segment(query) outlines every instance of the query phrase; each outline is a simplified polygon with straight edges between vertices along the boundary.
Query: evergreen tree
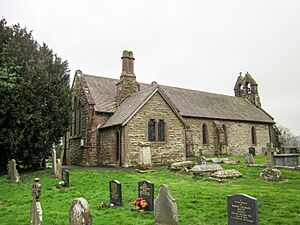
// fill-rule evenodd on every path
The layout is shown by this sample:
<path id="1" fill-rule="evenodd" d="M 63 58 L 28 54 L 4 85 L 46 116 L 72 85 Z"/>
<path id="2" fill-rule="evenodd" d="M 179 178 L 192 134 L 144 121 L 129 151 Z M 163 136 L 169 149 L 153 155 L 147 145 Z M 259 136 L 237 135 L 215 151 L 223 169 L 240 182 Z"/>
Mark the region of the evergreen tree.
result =
<path id="1" fill-rule="evenodd" d="M 5 170 L 6 165 L 8 160 L 13 158 L 26 168 L 30 168 L 44 158 L 49 156 L 52 144 L 57 143 L 67 130 L 69 123 L 71 105 L 70 94 L 70 76 L 67 61 L 63 61 L 55 54 L 50 50 L 46 44 L 39 45 L 33 38 L 31 32 L 27 32 L 26 28 L 21 28 L 19 25 L 8 26 L 4 18 L 0 22 L 0 149 L 1 153 L 0 166 L 0 170 Z"/>

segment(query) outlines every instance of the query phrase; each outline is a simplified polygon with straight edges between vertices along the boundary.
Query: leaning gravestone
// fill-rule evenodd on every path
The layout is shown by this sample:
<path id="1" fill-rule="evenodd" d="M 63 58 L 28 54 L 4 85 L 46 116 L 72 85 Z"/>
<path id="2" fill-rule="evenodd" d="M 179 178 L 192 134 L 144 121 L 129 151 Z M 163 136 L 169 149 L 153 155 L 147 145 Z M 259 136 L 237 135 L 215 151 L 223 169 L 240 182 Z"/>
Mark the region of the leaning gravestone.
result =
<path id="1" fill-rule="evenodd" d="M 69 224 L 72 225 L 92 225 L 92 217 L 89 210 L 89 206 L 87 201 L 83 198 L 78 198 L 74 200 L 73 199 L 69 212 Z"/>
<path id="2" fill-rule="evenodd" d="M 110 192 L 110 203 L 115 205 L 116 206 L 122 206 L 122 192 L 121 183 L 117 180 L 113 180 L 109 182 Z"/>
<path id="3" fill-rule="evenodd" d="M 163 184 L 160 187 L 158 195 L 154 202 L 154 209 L 155 225 L 178 225 L 178 208 L 176 200 L 171 195 L 169 191 L 168 186 Z"/>
<path id="4" fill-rule="evenodd" d="M 153 211 L 154 209 L 154 183 L 147 181 L 142 181 L 138 182 L 138 197 L 140 198 L 144 198 L 148 204 L 144 210 L 147 211 Z"/>
<path id="5" fill-rule="evenodd" d="M 9 161 L 7 166 L 8 172 L 9 177 L 10 177 L 13 182 L 18 183 L 20 182 L 20 178 L 18 172 L 16 168 L 16 161 L 13 159 Z"/>
<path id="6" fill-rule="evenodd" d="M 33 183 L 32 186 L 32 197 L 33 197 L 31 210 L 30 211 L 30 225 L 41 225 L 42 223 L 42 210 L 41 205 L 39 200 L 41 193 L 41 185 L 39 182 L 39 178 L 35 178 Z"/>
<path id="7" fill-rule="evenodd" d="M 52 171 L 55 176 L 56 176 L 56 152 L 55 147 L 53 144 L 52 155 Z"/>
<path id="8" fill-rule="evenodd" d="M 247 195 L 243 194 L 239 194 L 235 195 L 229 195 L 227 196 L 228 218 L 228 225 L 257 225 L 259 224 L 258 217 L 258 204 L 257 199 Z"/>
<path id="9" fill-rule="evenodd" d="M 69 171 L 64 169 L 63 168 L 62 178 L 64 182 L 64 187 L 69 187 L 70 186 L 69 177 Z"/>

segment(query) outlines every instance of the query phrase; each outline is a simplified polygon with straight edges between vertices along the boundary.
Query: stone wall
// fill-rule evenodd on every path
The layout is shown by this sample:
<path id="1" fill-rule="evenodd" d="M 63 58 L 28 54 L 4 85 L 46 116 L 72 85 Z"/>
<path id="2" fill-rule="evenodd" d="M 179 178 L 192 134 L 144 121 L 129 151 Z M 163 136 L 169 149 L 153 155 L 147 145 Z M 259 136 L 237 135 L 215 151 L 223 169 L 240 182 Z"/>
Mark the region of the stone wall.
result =
<path id="1" fill-rule="evenodd" d="M 66 153 L 66 163 L 69 165 L 97 166 L 99 147 L 99 133 L 97 127 L 99 124 L 103 124 L 112 115 L 105 113 L 98 113 L 94 112 L 94 105 L 88 103 L 84 90 L 80 81 L 78 75 L 75 75 L 74 82 L 72 89 L 72 98 L 73 102 L 72 107 L 72 125 L 70 129 L 71 130 Z M 75 95 L 78 102 L 79 100 L 82 106 L 81 111 L 81 116 L 80 120 L 81 126 L 80 132 L 76 134 L 74 127 L 75 122 L 74 113 L 74 101 Z M 83 146 L 79 146 L 82 139 L 83 141 Z"/>
<path id="2" fill-rule="evenodd" d="M 166 164 L 170 162 L 177 161 L 185 160 L 185 158 L 184 126 L 175 114 L 163 99 L 159 93 L 156 93 L 133 117 L 129 122 L 123 133 L 125 134 L 124 145 L 128 155 L 128 162 L 126 162 L 126 158 L 124 163 L 130 165 L 136 165 L 139 160 L 139 150 L 140 148 L 139 143 L 143 142 L 151 144 L 150 145 L 152 159 L 152 163 L 157 164 Z M 154 119 L 157 121 L 162 118 L 166 123 L 166 141 L 162 142 L 154 141 L 156 142 L 148 142 L 148 123 L 150 119 Z"/>
<path id="3" fill-rule="evenodd" d="M 254 147 L 257 154 L 262 154 L 265 147 L 266 149 L 266 144 L 270 142 L 269 129 L 269 124 L 254 123 L 240 122 L 219 120 L 215 120 L 195 118 L 185 118 L 190 128 L 192 135 L 190 135 L 192 140 L 190 140 L 194 145 L 197 144 L 199 149 L 202 149 L 203 154 L 208 155 L 215 155 L 220 153 L 220 143 L 219 145 L 217 130 L 214 121 L 218 122 L 221 124 L 225 124 L 226 128 L 227 140 L 227 147 L 226 145 L 228 155 L 241 155 L 248 152 L 249 147 Z M 208 144 L 203 146 L 202 141 L 202 123 L 206 123 L 208 128 Z M 254 126 L 256 130 L 256 144 L 254 145 L 252 144 L 251 135 L 251 128 Z"/>
<path id="4" fill-rule="evenodd" d="M 108 129 L 100 130 L 99 140 L 100 146 L 98 156 L 98 164 L 101 165 L 111 164 L 115 164 L 117 163 L 116 160 L 116 134 L 117 130 L 114 128 L 106 128 Z"/>

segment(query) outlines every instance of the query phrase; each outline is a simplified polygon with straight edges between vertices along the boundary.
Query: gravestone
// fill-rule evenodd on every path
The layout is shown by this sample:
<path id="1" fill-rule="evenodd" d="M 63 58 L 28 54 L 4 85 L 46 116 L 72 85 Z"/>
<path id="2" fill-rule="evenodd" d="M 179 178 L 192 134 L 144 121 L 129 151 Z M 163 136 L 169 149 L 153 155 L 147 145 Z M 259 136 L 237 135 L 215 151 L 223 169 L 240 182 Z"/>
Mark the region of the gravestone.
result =
<path id="1" fill-rule="evenodd" d="M 254 164 L 254 162 L 253 155 L 250 153 L 246 153 L 245 157 L 247 165 L 248 164 Z"/>
<path id="2" fill-rule="evenodd" d="M 35 178 L 33 183 L 32 186 L 32 197 L 33 197 L 31 210 L 30 211 L 30 225 L 41 225 L 42 223 L 42 210 L 40 202 L 41 189 L 41 185 L 39 182 L 39 178 Z"/>
<path id="3" fill-rule="evenodd" d="M 69 177 L 69 171 L 64 169 L 63 168 L 63 173 L 62 178 L 64 182 L 64 187 L 69 187 L 70 186 Z"/>
<path id="4" fill-rule="evenodd" d="M 92 225 L 92 218 L 91 214 L 89 210 L 89 206 L 87 201 L 83 198 L 78 198 L 74 200 L 73 199 L 69 212 L 69 225 Z"/>
<path id="5" fill-rule="evenodd" d="M 52 154 L 52 171 L 55 176 L 56 176 L 56 167 L 57 169 L 56 162 L 56 154 L 55 145 L 53 145 Z"/>
<path id="6" fill-rule="evenodd" d="M 257 199 L 247 195 L 243 194 L 239 194 L 235 195 L 228 195 L 227 197 L 228 219 L 228 225 L 257 225 L 259 224 L 258 217 L 258 204 Z"/>
<path id="7" fill-rule="evenodd" d="M 148 204 L 144 210 L 147 211 L 153 211 L 154 209 L 154 183 L 147 181 L 142 181 L 138 182 L 138 197 L 140 198 L 144 198 Z"/>
<path id="8" fill-rule="evenodd" d="M 168 186 L 163 184 L 160 187 L 158 195 L 154 202 L 154 210 L 155 224 L 158 225 L 178 225 L 178 208 L 177 203 L 175 198 L 173 198 L 169 191 Z"/>
<path id="9" fill-rule="evenodd" d="M 146 143 L 139 143 L 140 148 L 139 153 L 139 167 L 142 169 L 150 169 L 152 168 L 151 153 L 150 144 Z"/>
<path id="10" fill-rule="evenodd" d="M 62 167 L 60 159 L 55 160 L 57 161 L 56 164 L 56 177 L 60 179 L 62 179 Z"/>
<path id="11" fill-rule="evenodd" d="M 7 166 L 8 172 L 9 177 L 11 178 L 12 182 L 18 183 L 20 182 L 20 178 L 18 172 L 16 168 L 16 163 L 15 159 L 13 159 L 9 161 Z"/>
<path id="12" fill-rule="evenodd" d="M 110 192 L 110 203 L 114 204 L 116 206 L 122 206 L 122 192 L 121 183 L 117 180 L 113 180 L 109 182 Z"/>

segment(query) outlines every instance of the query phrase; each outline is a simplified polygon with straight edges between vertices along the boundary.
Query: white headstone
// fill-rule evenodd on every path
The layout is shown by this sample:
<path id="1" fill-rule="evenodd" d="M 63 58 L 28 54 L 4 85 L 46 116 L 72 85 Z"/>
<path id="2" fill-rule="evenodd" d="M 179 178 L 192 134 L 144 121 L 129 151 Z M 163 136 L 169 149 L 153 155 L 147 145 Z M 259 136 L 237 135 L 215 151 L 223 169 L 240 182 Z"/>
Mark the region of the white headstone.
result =
<path id="1" fill-rule="evenodd" d="M 89 210 L 89 206 L 87 201 L 83 198 L 78 198 L 74 200 L 73 199 L 69 212 L 69 224 L 72 225 L 92 225 L 92 217 Z"/>
<path id="2" fill-rule="evenodd" d="M 163 184 L 160 187 L 158 195 L 154 202 L 154 210 L 155 224 L 158 225 L 178 225 L 178 208 L 176 200 L 171 195 L 168 189 L 168 186 Z"/>
<path id="3" fill-rule="evenodd" d="M 62 179 L 62 167 L 60 159 L 57 159 L 56 162 L 56 176 L 57 178 Z"/>

